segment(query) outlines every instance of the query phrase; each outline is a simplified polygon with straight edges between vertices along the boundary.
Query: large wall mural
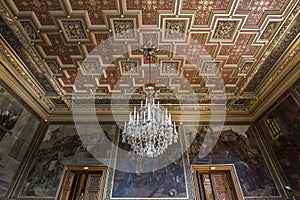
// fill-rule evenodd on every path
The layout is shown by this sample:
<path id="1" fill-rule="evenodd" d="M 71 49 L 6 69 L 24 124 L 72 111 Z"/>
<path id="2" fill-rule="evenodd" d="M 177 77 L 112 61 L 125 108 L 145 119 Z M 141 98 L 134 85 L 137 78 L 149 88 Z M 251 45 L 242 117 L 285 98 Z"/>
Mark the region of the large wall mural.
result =
<path id="1" fill-rule="evenodd" d="M 120 199 L 124 200 L 139 199 L 161 199 L 159 198 L 168 199 L 184 199 L 186 200 L 191 198 L 191 186 L 187 182 L 191 183 L 191 174 L 187 160 L 187 154 L 185 153 L 177 159 L 169 162 L 170 164 L 160 169 L 155 169 L 149 172 L 143 172 L 142 167 L 138 163 L 145 162 L 149 162 L 149 164 L 155 166 L 159 160 L 157 157 L 150 161 L 139 156 L 132 159 L 138 159 L 137 163 L 136 160 L 129 161 L 125 164 L 128 165 L 132 162 L 132 172 L 126 172 L 118 170 L 119 165 L 123 165 L 124 159 L 119 156 L 118 152 L 124 150 L 130 152 L 130 147 L 127 143 L 122 143 L 120 138 L 118 145 L 118 149 L 116 149 L 116 160 L 115 164 L 116 170 L 111 170 L 109 182 L 113 183 L 107 187 L 107 195 L 106 199 L 112 199 L 116 200 Z M 178 146 L 169 146 L 167 152 L 183 151 L 180 143 Z"/>
<path id="2" fill-rule="evenodd" d="M 105 200 L 114 199 L 114 200 L 145 199 L 182 199 L 187 200 L 193 198 L 193 188 L 191 170 L 191 165 L 234 164 L 236 170 L 243 194 L 246 199 L 278 199 L 282 198 L 282 190 L 275 173 L 273 169 L 270 169 L 270 160 L 256 129 L 250 126 L 228 125 L 224 126 L 222 130 L 210 128 L 209 126 L 190 126 L 186 125 L 182 127 L 182 132 L 180 143 L 184 148 L 176 148 L 176 150 L 180 149 L 182 156 L 172 162 L 167 166 L 163 168 L 144 173 L 140 172 L 139 166 L 135 165 L 136 172 L 126 172 L 118 169 L 118 165 L 124 164 L 118 156 L 118 151 L 123 150 L 129 151 L 130 147 L 128 145 L 118 141 L 119 131 L 116 125 L 105 125 L 103 128 L 106 137 L 112 141 L 111 146 L 107 148 L 109 152 L 101 152 L 110 155 L 110 160 L 115 163 L 116 169 L 110 168 L 108 174 L 105 190 Z M 63 173 L 64 165 L 102 165 L 87 149 L 82 141 L 88 139 L 78 135 L 75 125 L 68 124 L 52 124 L 48 128 L 31 161 L 31 165 L 24 174 L 25 179 L 21 185 L 18 199 L 55 199 Z M 212 147 L 203 146 L 203 141 L 206 135 L 216 133 L 221 130 L 220 136 Z M 86 126 L 85 133 L 93 133 L 97 127 Z M 189 139 L 187 138 L 195 138 L 191 143 L 188 151 L 184 152 L 185 146 Z M 211 148 L 206 156 L 201 156 L 205 148 Z M 171 145 L 170 151 L 174 150 Z M 130 163 L 129 159 L 126 164 Z"/>
<path id="3" fill-rule="evenodd" d="M 53 200 L 59 188 L 59 186 L 63 173 L 64 165 L 102 165 L 87 149 L 82 140 L 87 138 L 79 136 L 74 125 L 50 125 L 37 151 L 24 184 L 23 185 L 19 198 L 34 198 L 47 197 Z M 115 132 L 115 125 L 106 125 L 102 127 L 106 137 L 112 139 Z M 88 126 L 82 126 L 92 139 L 93 137 L 93 132 L 98 128 L 87 125 Z"/>
<path id="4" fill-rule="evenodd" d="M 32 140 L 40 124 L 40 120 L 28 109 L 24 106 L 24 102 L 23 102 L 18 98 L 14 98 L 17 96 L 0 80 L 0 199 L 5 196 L 8 189 L 11 185 L 16 179 L 15 177 L 17 174 L 23 160 L 28 152 Z"/>
<path id="5" fill-rule="evenodd" d="M 258 122 L 259 126 L 265 132 L 270 134 L 264 134 L 266 140 L 275 154 L 276 159 L 281 167 L 285 177 L 285 185 L 289 185 L 293 190 L 293 192 L 298 199 L 300 199 L 300 131 L 300 81 L 298 80 L 285 94 L 281 96 L 275 104 L 260 118 Z"/>
<path id="6" fill-rule="evenodd" d="M 215 134 L 220 130 L 214 130 L 207 126 L 191 127 L 185 126 L 186 137 L 195 137 L 195 140 L 191 144 L 189 151 L 189 160 L 190 164 L 234 164 L 235 166 L 240 183 L 245 198 L 267 198 L 279 197 L 280 195 L 267 165 L 261 148 L 259 145 L 252 128 L 249 126 L 224 126 L 221 134 L 215 145 L 207 155 L 203 157 L 201 151 L 211 147 L 203 147 L 202 145 L 204 137 L 208 134 Z"/>

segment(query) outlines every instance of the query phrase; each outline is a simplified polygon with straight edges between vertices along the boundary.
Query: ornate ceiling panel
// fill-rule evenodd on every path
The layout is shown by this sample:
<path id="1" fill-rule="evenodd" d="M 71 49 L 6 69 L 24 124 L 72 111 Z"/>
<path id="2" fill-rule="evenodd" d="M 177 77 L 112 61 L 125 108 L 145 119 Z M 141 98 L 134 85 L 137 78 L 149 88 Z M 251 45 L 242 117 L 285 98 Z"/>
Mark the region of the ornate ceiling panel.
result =
<path id="1" fill-rule="evenodd" d="M 280 72 L 293 70 L 295 66 L 286 67 L 299 51 L 299 47 L 292 44 L 298 43 L 300 18 L 300 6 L 298 0 L 157 0 L 76 0 L 16 0 L 8 1 L 2 0 L 0 6 L 1 41 L 8 47 L 1 46 L 1 53 L 7 58 L 8 66 L 30 87 L 33 94 L 44 101 L 43 107 L 52 115 L 72 110 L 72 97 L 74 92 L 94 97 L 99 108 L 114 98 L 126 103 L 126 99 L 131 98 L 130 103 L 142 98 L 143 87 L 150 77 L 151 81 L 160 92 L 158 98 L 166 103 L 175 102 L 179 99 L 188 105 L 190 101 L 186 98 L 186 94 L 192 94 L 198 98 L 197 104 L 203 110 L 210 110 L 211 97 L 223 93 L 227 97 L 226 106 L 229 114 L 236 112 L 249 115 L 254 112 L 262 97 L 270 92 L 271 82 L 281 81 Z M 150 39 L 160 50 L 152 61 L 150 76 L 148 67 L 149 61 L 139 50 Z M 80 99 L 81 104 L 89 104 L 89 100 Z M 77 81 L 80 76 L 80 85 Z"/>

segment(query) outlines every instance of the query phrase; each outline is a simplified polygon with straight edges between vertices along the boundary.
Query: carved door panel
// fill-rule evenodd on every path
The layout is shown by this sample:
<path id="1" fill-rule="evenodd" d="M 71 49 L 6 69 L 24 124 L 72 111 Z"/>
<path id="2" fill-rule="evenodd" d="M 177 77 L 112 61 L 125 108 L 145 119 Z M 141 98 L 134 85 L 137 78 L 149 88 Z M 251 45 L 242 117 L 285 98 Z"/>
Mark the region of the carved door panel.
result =
<path id="1" fill-rule="evenodd" d="M 193 166 L 194 170 L 193 171 L 193 178 L 194 182 L 196 199 L 199 200 L 238 200 L 243 199 L 243 197 L 239 184 L 233 165 L 225 165 L 223 166 L 221 165 L 217 167 L 216 166 L 210 167 L 212 166 Z"/>
<path id="2" fill-rule="evenodd" d="M 72 185 L 72 189 L 70 193 L 69 200 L 73 199 L 76 200 L 81 200 L 84 193 L 86 181 L 87 179 L 87 173 L 78 173 L 78 171 L 75 175 Z"/>
<path id="3" fill-rule="evenodd" d="M 231 194 L 230 183 L 228 172 L 224 171 L 226 172 L 210 173 L 211 177 L 213 189 L 214 189 L 215 199 L 222 200 L 233 200 L 233 198 Z"/>
<path id="4" fill-rule="evenodd" d="M 104 183 L 106 172 L 106 167 L 88 167 L 87 169 L 83 169 L 83 167 L 76 166 L 74 167 L 67 167 L 65 171 L 63 180 L 60 187 L 60 191 L 57 199 L 62 200 L 101 200 L 103 192 L 104 187 Z"/>
<path id="5" fill-rule="evenodd" d="M 102 174 L 89 174 L 88 177 L 85 189 L 84 197 L 86 197 L 83 199 L 95 200 L 100 199 L 101 193 L 101 186 Z"/>
<path id="6" fill-rule="evenodd" d="M 60 200 L 64 200 L 69 199 L 69 198 L 71 191 L 72 184 L 74 179 L 75 173 L 70 171 L 68 171 L 65 173 L 65 177 L 64 177 L 61 189 L 60 195 L 58 199 Z"/>
<path id="7" fill-rule="evenodd" d="M 199 184 L 198 182 L 199 186 L 200 190 L 201 188 L 201 194 L 202 194 L 201 196 L 205 198 L 207 200 L 214 200 L 214 197 L 212 183 L 210 178 L 210 174 L 204 173 L 206 174 L 203 174 L 197 173 Z M 201 186 L 203 187 L 200 187 Z"/>

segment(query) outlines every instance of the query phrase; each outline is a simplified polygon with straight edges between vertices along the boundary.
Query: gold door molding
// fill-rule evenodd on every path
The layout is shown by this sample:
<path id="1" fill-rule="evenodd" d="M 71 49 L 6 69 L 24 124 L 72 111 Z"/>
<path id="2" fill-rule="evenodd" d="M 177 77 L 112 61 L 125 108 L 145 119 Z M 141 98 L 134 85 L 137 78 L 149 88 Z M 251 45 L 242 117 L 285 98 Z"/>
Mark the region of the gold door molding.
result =
<path id="1" fill-rule="evenodd" d="M 195 199 L 198 200 L 242 200 L 244 199 L 238 179 L 234 165 L 192 165 L 192 172 L 193 182 L 195 190 Z"/>

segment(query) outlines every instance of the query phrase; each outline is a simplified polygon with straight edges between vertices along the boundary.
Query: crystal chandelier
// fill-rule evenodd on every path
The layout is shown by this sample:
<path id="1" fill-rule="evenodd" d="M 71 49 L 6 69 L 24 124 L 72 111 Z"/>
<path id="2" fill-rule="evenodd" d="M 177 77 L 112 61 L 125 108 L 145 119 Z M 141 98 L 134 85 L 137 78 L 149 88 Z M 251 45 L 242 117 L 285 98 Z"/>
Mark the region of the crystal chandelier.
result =
<path id="1" fill-rule="evenodd" d="M 144 104 L 142 100 L 139 110 L 134 107 L 134 111 L 130 113 L 129 121 L 124 123 L 124 129 L 122 133 L 122 142 L 131 145 L 131 149 L 137 154 L 146 157 L 155 157 L 162 154 L 170 144 L 177 143 L 178 134 L 175 123 L 176 122 L 172 123 L 171 119 L 171 115 L 166 108 L 164 112 L 160 107 L 158 101 L 156 105 L 154 98 L 156 93 L 154 89 L 150 84 L 151 78 L 151 74 L 150 70 L 151 64 L 151 57 L 156 55 L 154 53 L 160 50 L 153 45 L 151 40 L 148 40 L 147 45 L 144 46 L 140 51 L 144 53 L 148 57 L 149 63 L 149 84 L 146 88 L 146 98 Z"/>

